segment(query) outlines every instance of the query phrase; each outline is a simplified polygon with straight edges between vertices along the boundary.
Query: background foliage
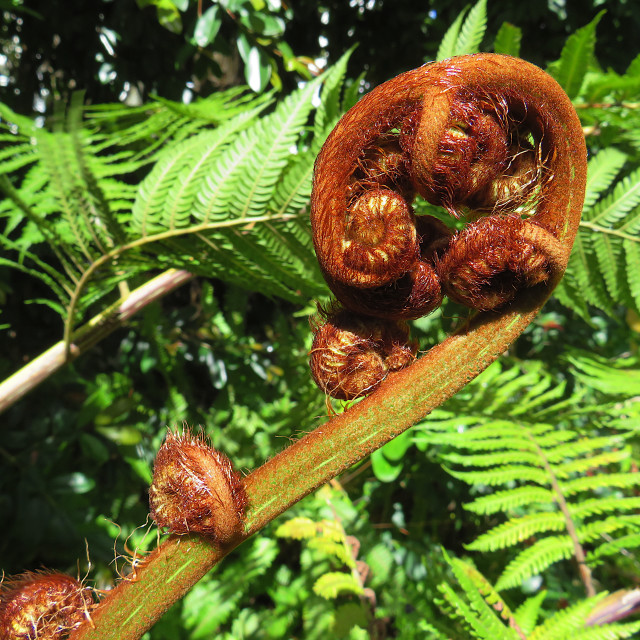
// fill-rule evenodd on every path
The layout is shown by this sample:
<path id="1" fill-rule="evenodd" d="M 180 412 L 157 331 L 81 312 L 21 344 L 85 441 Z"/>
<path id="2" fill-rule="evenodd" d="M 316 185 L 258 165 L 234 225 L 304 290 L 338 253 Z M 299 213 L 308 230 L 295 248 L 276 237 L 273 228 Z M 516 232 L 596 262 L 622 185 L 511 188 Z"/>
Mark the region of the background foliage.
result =
<path id="1" fill-rule="evenodd" d="M 152 630 L 151 638 L 341 638 L 508 637 L 516 626 L 528 637 L 632 638 L 638 623 L 623 623 L 575 634 L 607 592 L 638 587 L 638 443 L 640 260 L 640 62 L 634 37 L 639 17 L 629 3 L 531 3 L 481 2 L 466 8 L 461 3 L 355 2 L 171 1 L 67 3 L 3 0 L 0 82 L 7 90 L 0 114 L 1 243 L 0 272 L 0 375 L 7 376 L 156 271 L 180 266 L 201 276 L 154 305 L 26 396 L 2 416 L 0 521 L 8 523 L 0 540 L 0 565 L 7 574 L 44 565 L 84 575 L 86 543 L 96 586 L 108 587 L 133 556 L 156 544 L 154 531 L 144 537 L 152 459 L 169 425 L 200 425 L 245 472 L 257 467 L 294 437 L 320 424 L 327 410 L 306 369 L 312 299 L 327 295 L 311 251 L 306 216 L 313 158 L 338 116 L 368 87 L 426 60 L 483 49 L 519 55 L 548 68 L 570 94 L 582 119 L 590 153 L 589 182 L 583 222 L 567 276 L 545 310 L 505 357 L 425 421 L 305 501 L 225 560 Z M 441 340 L 464 312 L 452 305 L 414 324 L 423 349 Z M 591 578 L 575 565 L 579 546 Z"/>

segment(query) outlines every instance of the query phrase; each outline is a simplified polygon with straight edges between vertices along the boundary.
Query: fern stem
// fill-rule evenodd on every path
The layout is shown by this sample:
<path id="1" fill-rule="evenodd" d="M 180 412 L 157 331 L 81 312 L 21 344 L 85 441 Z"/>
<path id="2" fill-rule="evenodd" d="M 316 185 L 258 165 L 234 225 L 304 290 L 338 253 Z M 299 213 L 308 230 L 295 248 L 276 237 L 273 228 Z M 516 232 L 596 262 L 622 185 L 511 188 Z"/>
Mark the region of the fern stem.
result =
<path id="1" fill-rule="evenodd" d="M 93 318 L 77 330 L 71 334 L 68 345 L 63 340 L 57 343 L 0 384 L 0 414 L 6 409 L 68 362 L 76 358 L 124 324 L 129 318 L 143 308 L 191 279 L 193 275 L 185 271 L 170 269 L 138 288 Z"/>
<path id="2" fill-rule="evenodd" d="M 593 583 L 591 571 L 586 562 L 586 555 L 577 535 L 577 530 L 558 480 L 542 449 L 533 437 L 529 434 L 529 438 L 534 444 L 540 458 L 549 477 L 552 489 L 555 495 L 558 506 L 564 517 L 566 529 L 569 536 L 572 541 L 574 549 L 574 554 L 581 580 L 584 584 L 586 595 L 591 598 L 597 594 Z"/>
<path id="3" fill-rule="evenodd" d="M 639 241 L 638 237 L 623 232 L 617 229 L 606 228 L 588 221 L 581 220 L 580 227 L 589 229 L 596 232 L 616 236 L 626 240 L 629 240 L 637 244 Z"/>
<path id="4" fill-rule="evenodd" d="M 551 290 L 545 289 L 530 290 L 501 314 L 480 314 L 405 370 L 390 375 L 372 395 L 308 434 L 268 461 L 244 479 L 249 500 L 244 539 L 256 533 L 292 505 L 408 428 L 451 396 L 494 361 L 523 330 L 536 314 Z M 185 594 L 194 584 L 229 552 L 231 548 L 220 549 L 194 535 L 181 538 L 170 538 L 155 550 L 133 580 L 123 580 L 92 614 L 93 624 L 85 624 L 72 634 L 71 640 L 136 640 L 154 624 L 170 606 Z"/>

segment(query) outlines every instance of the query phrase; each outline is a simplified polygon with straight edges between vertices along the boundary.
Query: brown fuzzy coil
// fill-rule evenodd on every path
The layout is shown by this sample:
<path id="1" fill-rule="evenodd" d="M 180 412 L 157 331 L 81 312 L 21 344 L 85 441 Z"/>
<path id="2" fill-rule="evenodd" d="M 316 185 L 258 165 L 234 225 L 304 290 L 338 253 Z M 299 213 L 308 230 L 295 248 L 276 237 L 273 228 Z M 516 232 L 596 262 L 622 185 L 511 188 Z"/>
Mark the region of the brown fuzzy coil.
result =
<path id="1" fill-rule="evenodd" d="M 68 575 L 52 572 L 29 572 L 5 580 L 0 591 L 0 638 L 15 640 L 63 640 L 86 619 L 94 605 L 94 600 L 90 589 Z"/>
<path id="2" fill-rule="evenodd" d="M 325 392 L 338 398 L 356 398 L 376 388 L 389 371 L 385 354 L 370 348 L 370 330 L 353 330 L 375 322 L 364 317 L 394 322 L 422 317 L 440 305 L 444 294 L 461 304 L 483 311 L 496 309 L 514 299 L 521 290 L 538 285 L 555 286 L 565 268 L 578 224 L 567 224 L 566 216 L 577 210 L 573 197 L 584 185 L 585 151 L 579 121 L 567 96 L 549 75 L 524 60 L 493 54 L 456 57 L 403 73 L 371 91 L 346 113 L 328 137 L 316 161 L 312 196 L 311 219 L 314 245 L 322 273 L 344 311 L 329 318 L 316 334 L 311 357 L 314 379 Z M 454 235 L 446 225 L 429 216 L 416 216 L 412 206 L 416 194 L 459 219 L 475 221 Z M 333 326 L 334 316 L 341 326 Z"/>
<path id="3" fill-rule="evenodd" d="M 247 498 L 240 475 L 226 456 L 209 445 L 203 435 L 194 436 L 188 431 L 177 433 L 169 432 L 155 459 L 153 479 L 149 492 L 151 516 L 159 527 L 177 535 L 198 533 L 222 545 L 230 543 L 242 533 Z"/>
<path id="4" fill-rule="evenodd" d="M 310 364 L 312 376 L 320 388 L 336 399 L 351 400 L 372 392 L 389 373 L 401 369 L 409 364 L 415 357 L 417 345 L 409 342 L 409 330 L 406 323 L 370 318 L 354 315 L 344 310 L 328 312 L 325 323 L 316 324 L 314 341 L 311 349 Z"/>
<path id="5" fill-rule="evenodd" d="M 451 240 L 449 249 L 437 263 L 437 269 L 444 291 L 452 300 L 478 310 L 493 310 L 511 300 L 520 289 L 547 282 L 553 270 L 548 253 L 528 240 L 526 232 L 531 223 L 515 215 L 486 217 L 468 225 Z"/>

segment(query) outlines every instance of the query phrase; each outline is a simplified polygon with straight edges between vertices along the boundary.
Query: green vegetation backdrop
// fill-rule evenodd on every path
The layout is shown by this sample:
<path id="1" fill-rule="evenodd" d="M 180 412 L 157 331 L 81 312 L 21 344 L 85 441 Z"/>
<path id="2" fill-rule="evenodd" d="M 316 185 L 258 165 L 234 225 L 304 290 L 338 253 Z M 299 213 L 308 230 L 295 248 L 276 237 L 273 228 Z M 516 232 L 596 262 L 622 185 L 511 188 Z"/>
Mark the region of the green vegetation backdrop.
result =
<path id="1" fill-rule="evenodd" d="M 640 15 L 629 2 L 476 3 L 366 0 L 285 3 L 278 0 L 151 0 L 125 1 L 0 0 L 3 22 L 0 31 L 0 191 L 0 377 L 7 378 L 58 342 L 73 337 L 83 352 L 17 400 L 3 396 L 0 448 L 0 567 L 8 574 L 44 566 L 85 576 L 98 588 L 108 589 L 135 557 L 156 544 L 156 531 L 147 527 L 147 492 L 154 455 L 169 426 L 198 425 L 246 473 L 326 418 L 325 400 L 311 382 L 306 363 L 310 339 L 307 317 L 328 293 L 315 263 L 307 223 L 313 159 L 337 119 L 368 88 L 425 61 L 480 50 L 521 55 L 551 72 L 570 95 L 581 117 L 590 153 L 589 178 L 583 220 L 567 275 L 552 300 L 507 355 L 424 421 L 300 504 L 226 558 L 155 626 L 148 638 L 539 638 L 627 638 L 640 630 L 638 621 L 583 628 L 596 608 L 611 622 L 621 598 L 605 594 L 638 587 L 640 532 L 638 421 L 640 417 L 640 57 L 637 48 Z M 425 350 L 454 326 L 462 310 L 449 305 L 413 325 Z M 159 299 L 118 320 L 111 307 L 159 274 Z"/>

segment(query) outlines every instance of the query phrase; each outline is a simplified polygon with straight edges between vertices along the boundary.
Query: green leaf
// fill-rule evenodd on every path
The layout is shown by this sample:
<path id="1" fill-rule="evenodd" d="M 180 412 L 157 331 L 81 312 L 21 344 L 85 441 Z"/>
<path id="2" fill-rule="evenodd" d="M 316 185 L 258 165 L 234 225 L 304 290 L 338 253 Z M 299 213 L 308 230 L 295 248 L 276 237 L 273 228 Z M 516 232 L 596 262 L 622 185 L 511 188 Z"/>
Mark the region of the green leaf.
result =
<path id="1" fill-rule="evenodd" d="M 201 47 L 205 47 L 215 39 L 221 26 L 222 22 L 220 15 L 220 10 L 218 5 L 213 5 L 204 12 L 197 20 L 193 37 L 196 44 Z"/>
<path id="2" fill-rule="evenodd" d="M 323 575 L 318 578 L 313 586 L 313 591 L 318 595 L 326 599 L 336 599 L 339 595 L 348 594 L 361 595 L 363 592 L 363 588 L 351 573 L 331 572 Z"/>
<path id="3" fill-rule="evenodd" d="M 622 168 L 628 156 L 614 147 L 609 147 L 599 151 L 589 160 L 585 196 L 584 207 L 585 211 L 590 210 L 596 202 L 599 197 L 610 188 L 615 178 Z"/>
<path id="4" fill-rule="evenodd" d="M 373 472 L 377 479 L 383 482 L 387 483 L 395 481 L 398 478 L 402 471 L 403 467 L 402 461 L 398 462 L 394 462 L 387 459 L 381 448 L 371 454 L 370 458 Z"/>
<path id="5" fill-rule="evenodd" d="M 560 58 L 549 70 L 571 99 L 579 95 L 587 71 L 593 57 L 596 39 L 596 28 L 605 12 L 601 10 L 590 23 L 579 29 L 570 36 L 563 48 Z"/>
<path id="6" fill-rule="evenodd" d="M 256 45 L 250 43 L 245 35 L 241 33 L 237 40 L 238 50 L 245 65 L 244 70 L 245 79 L 250 88 L 257 93 L 261 92 L 266 86 L 270 79 L 272 70 L 271 63 L 268 57 L 261 48 Z"/>
<path id="7" fill-rule="evenodd" d="M 542 590 L 537 594 L 525 600 L 515 612 L 514 616 L 519 626 L 525 634 L 529 634 L 535 627 L 537 619 L 542 614 L 541 607 L 547 595 L 547 590 Z"/>
<path id="8" fill-rule="evenodd" d="M 496 36 L 494 43 L 494 52 L 500 54 L 518 57 L 520 53 L 520 46 L 522 35 L 522 29 L 507 22 L 503 22 Z"/>
<path id="9" fill-rule="evenodd" d="M 456 55 L 456 48 L 460 33 L 462 22 L 468 10 L 468 6 L 460 12 L 455 20 L 448 29 L 440 44 L 436 57 L 437 62 L 438 61 L 446 59 Z"/>
<path id="10" fill-rule="evenodd" d="M 487 15 L 486 8 L 487 0 L 479 0 L 466 14 L 466 9 L 461 12 L 447 32 L 441 43 L 436 59 L 440 60 L 457 55 L 464 55 L 478 52 L 486 29 Z"/>

